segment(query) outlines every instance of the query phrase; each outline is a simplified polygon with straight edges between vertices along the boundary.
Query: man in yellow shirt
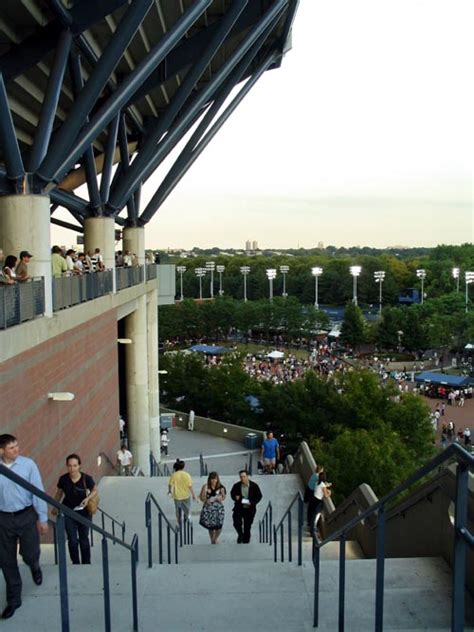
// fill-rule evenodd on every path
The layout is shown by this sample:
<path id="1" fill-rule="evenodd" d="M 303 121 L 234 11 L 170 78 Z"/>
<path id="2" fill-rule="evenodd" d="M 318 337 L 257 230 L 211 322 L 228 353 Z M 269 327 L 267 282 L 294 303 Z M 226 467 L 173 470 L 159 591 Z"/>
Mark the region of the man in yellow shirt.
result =
<path id="1" fill-rule="evenodd" d="M 191 510 L 191 496 L 196 502 L 196 497 L 193 488 L 193 482 L 191 477 L 188 473 L 184 471 L 185 464 L 184 461 L 177 461 L 175 465 L 175 471 L 171 476 L 168 483 L 168 495 L 173 497 L 175 504 L 176 515 L 178 524 L 180 523 L 180 518 L 181 514 L 184 514 L 184 519 L 188 521 Z"/>

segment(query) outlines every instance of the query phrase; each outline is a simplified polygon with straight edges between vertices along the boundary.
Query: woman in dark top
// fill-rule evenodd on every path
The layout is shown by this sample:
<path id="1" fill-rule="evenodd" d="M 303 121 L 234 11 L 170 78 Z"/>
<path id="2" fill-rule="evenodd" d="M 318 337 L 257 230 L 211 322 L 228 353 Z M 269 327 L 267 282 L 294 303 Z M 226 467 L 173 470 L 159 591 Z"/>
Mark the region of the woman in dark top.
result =
<path id="1" fill-rule="evenodd" d="M 223 504 L 226 496 L 226 489 L 220 482 L 217 472 L 210 472 L 207 483 L 203 486 L 200 493 L 200 499 L 204 504 L 201 512 L 200 521 L 200 525 L 208 529 L 211 543 L 217 544 L 223 525 L 225 512 Z"/>
<path id="2" fill-rule="evenodd" d="M 65 459 L 68 473 L 61 476 L 58 481 L 55 499 L 62 502 L 67 507 L 75 511 L 84 518 L 91 520 L 91 516 L 87 509 L 87 505 L 90 499 L 98 493 L 94 480 L 88 475 L 81 472 L 81 458 L 76 454 L 71 454 Z M 90 564 L 91 560 L 89 536 L 89 527 L 79 523 L 66 516 L 65 521 L 70 558 L 73 564 Z M 58 513 L 53 509 L 53 514 Z"/>

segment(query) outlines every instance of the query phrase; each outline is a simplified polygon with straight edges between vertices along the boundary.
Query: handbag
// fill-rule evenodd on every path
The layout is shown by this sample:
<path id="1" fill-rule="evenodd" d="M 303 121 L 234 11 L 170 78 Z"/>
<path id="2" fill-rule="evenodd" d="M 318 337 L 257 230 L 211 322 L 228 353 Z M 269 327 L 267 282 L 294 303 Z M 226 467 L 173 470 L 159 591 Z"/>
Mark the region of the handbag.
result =
<path id="1" fill-rule="evenodd" d="M 90 515 L 95 515 L 97 512 L 99 506 L 100 498 L 97 492 L 94 497 L 91 498 L 88 502 L 86 506 L 86 509 Z M 86 491 L 86 497 L 90 497 L 91 491 L 86 487 L 85 476 L 84 478 L 84 487 Z"/>

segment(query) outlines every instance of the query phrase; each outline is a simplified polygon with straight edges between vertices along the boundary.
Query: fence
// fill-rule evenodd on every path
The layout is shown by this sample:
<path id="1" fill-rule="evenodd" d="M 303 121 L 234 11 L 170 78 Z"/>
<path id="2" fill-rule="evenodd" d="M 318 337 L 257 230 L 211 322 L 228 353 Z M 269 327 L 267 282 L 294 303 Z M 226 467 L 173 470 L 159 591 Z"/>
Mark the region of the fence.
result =
<path id="1" fill-rule="evenodd" d="M 118 268 L 115 270 L 116 278 L 116 290 L 119 291 L 138 284 L 142 283 L 144 280 L 144 266 L 135 266 L 131 267 Z"/>
<path id="2" fill-rule="evenodd" d="M 36 318 L 44 313 L 44 280 L 41 276 L 40 278 L 35 278 L 31 281 L 10 285 L 0 284 L 0 329 L 4 329 L 21 323 Z"/>
<path id="3" fill-rule="evenodd" d="M 81 275 L 65 276 L 52 279 L 53 307 L 53 311 L 58 311 L 105 295 L 111 293 L 113 289 L 112 279 L 112 271 L 108 270 L 103 272 L 99 272 Z"/>

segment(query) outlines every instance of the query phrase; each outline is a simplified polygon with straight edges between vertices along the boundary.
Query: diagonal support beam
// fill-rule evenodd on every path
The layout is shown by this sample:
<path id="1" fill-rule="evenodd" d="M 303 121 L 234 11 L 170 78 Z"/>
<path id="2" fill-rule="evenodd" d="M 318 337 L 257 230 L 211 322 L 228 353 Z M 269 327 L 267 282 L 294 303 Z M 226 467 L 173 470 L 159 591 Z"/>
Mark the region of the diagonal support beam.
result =
<path id="1" fill-rule="evenodd" d="M 129 168 L 130 160 L 130 156 L 128 148 L 127 130 L 124 116 L 123 113 L 120 117 L 118 135 L 119 140 L 121 176 L 125 174 Z M 127 202 L 127 221 L 129 221 L 131 225 L 135 225 L 137 218 L 137 209 L 136 209 L 134 197 L 130 195 L 130 198 Z"/>
<path id="2" fill-rule="evenodd" d="M 83 223 L 85 217 L 89 216 L 89 209 L 88 202 L 72 193 L 57 188 L 50 191 L 50 196 L 51 202 L 59 205 L 65 208 L 71 212 L 77 221 Z"/>
<path id="3" fill-rule="evenodd" d="M 135 188 L 139 183 L 139 176 L 143 171 L 155 154 L 157 145 L 165 132 L 167 131 L 186 102 L 193 89 L 207 67 L 223 44 L 247 4 L 249 0 L 234 0 L 229 11 L 225 14 L 216 30 L 195 63 L 187 73 L 185 78 L 165 112 L 158 118 L 154 127 L 147 136 L 144 143 L 126 176 L 119 181 L 112 192 L 110 203 L 111 207 L 120 208 L 119 201 L 123 200 L 125 192 Z"/>
<path id="4" fill-rule="evenodd" d="M 100 195 L 102 203 L 105 205 L 108 201 L 114 161 L 120 117 L 118 114 L 109 125 L 105 150 L 105 154 L 101 180 L 100 189 Z M 127 155 L 128 153 L 128 147 L 127 149 Z"/>
<path id="5" fill-rule="evenodd" d="M 0 142 L 5 163 L 7 176 L 9 179 L 16 180 L 21 179 L 25 174 L 25 170 L 16 135 L 14 124 L 9 105 L 8 98 L 2 74 L 0 72 Z"/>
<path id="6" fill-rule="evenodd" d="M 276 54 L 272 54 L 265 61 L 251 78 L 246 83 L 209 131 L 202 139 L 196 148 L 185 155 L 184 161 L 178 160 L 170 170 L 155 194 L 149 202 L 140 218 L 142 224 L 146 223 L 150 220 L 178 183 L 191 167 L 228 119 L 264 73 L 276 60 Z"/>
<path id="7" fill-rule="evenodd" d="M 72 107 L 67 120 L 54 136 L 48 153 L 38 171 L 38 175 L 46 182 L 50 182 L 61 164 L 71 152 L 78 134 L 105 86 L 110 75 L 114 70 L 135 33 L 149 10 L 153 0 L 134 0 L 123 17 L 114 35 L 105 49 L 100 59 L 100 63 L 95 67 L 88 80 L 86 85 L 79 95 Z M 75 155 L 75 159 L 81 156 L 95 138 L 91 138 Z M 65 169 L 61 175 L 67 171 Z"/>
<path id="8" fill-rule="evenodd" d="M 28 171 L 32 173 L 36 171 L 46 154 L 51 135 L 65 71 L 72 42 L 72 34 L 68 31 L 63 31 L 60 37 L 53 67 L 48 82 L 47 88 L 42 106 L 40 118 L 33 145 L 28 162 Z"/>
<path id="9" fill-rule="evenodd" d="M 51 216 L 50 221 L 51 223 L 59 226 L 82 234 L 84 232 L 84 228 L 59 219 Z"/>
<path id="10" fill-rule="evenodd" d="M 60 154 L 56 156 L 50 151 L 39 172 L 40 177 L 48 182 L 52 180 L 58 181 L 68 170 L 78 158 L 126 104 L 141 84 L 163 60 L 200 16 L 212 2 L 212 0 L 196 0 L 191 9 L 179 19 L 172 29 L 164 36 L 160 42 L 127 77 L 114 93 L 85 127 L 76 141 L 76 135 L 84 121 L 84 108 L 80 108 L 78 113 L 82 120 L 74 125 L 69 118 L 66 126 L 70 127 L 68 134 L 67 143 L 68 150 L 61 149 L 61 145 L 58 138 L 58 144 L 61 150 Z M 104 53 L 96 70 L 102 70 Z M 113 38 L 115 40 L 125 19 L 123 19 Z M 139 3 L 145 0 L 136 0 L 129 11 Z M 74 148 L 72 148 L 72 144 L 75 139 Z M 87 85 L 91 82 L 92 76 Z"/>
<path id="11" fill-rule="evenodd" d="M 109 202 L 114 208 L 119 209 L 123 206 L 125 201 L 136 187 L 138 183 L 146 181 L 164 159 L 175 142 L 189 122 L 196 114 L 212 97 L 215 92 L 229 76 L 232 71 L 266 30 L 269 25 L 275 24 L 288 4 L 288 0 L 276 0 L 273 5 L 257 23 L 246 37 L 239 47 L 222 66 L 213 79 L 200 93 L 186 112 L 160 143 L 157 147 L 154 156 L 142 170 L 138 173 L 127 174 L 126 178 L 128 185 L 119 199 L 112 194 Z"/>

